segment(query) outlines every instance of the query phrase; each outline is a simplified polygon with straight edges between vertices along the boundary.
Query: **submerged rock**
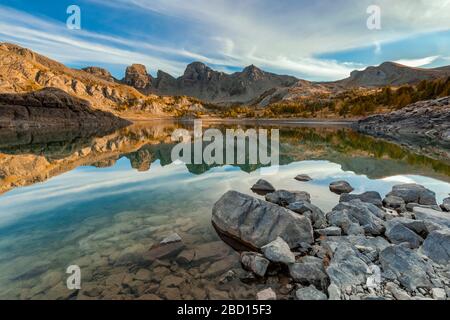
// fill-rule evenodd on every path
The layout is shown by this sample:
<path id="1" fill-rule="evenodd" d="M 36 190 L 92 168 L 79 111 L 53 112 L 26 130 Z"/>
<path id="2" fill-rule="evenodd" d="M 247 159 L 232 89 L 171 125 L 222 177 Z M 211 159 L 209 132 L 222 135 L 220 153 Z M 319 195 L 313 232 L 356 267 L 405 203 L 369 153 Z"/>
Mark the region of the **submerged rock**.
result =
<path id="1" fill-rule="evenodd" d="M 259 179 L 252 187 L 251 190 L 259 194 L 271 193 L 275 191 L 276 190 L 273 186 L 272 184 L 271 184 L 267 181 L 263 179 Z"/>
<path id="2" fill-rule="evenodd" d="M 383 202 L 381 196 L 378 192 L 373 191 L 369 191 L 361 194 L 350 194 L 346 193 L 342 194 L 340 198 L 340 202 L 348 202 L 352 200 L 358 199 L 362 201 L 363 202 L 371 203 L 381 208 L 383 206 Z"/>
<path id="3" fill-rule="evenodd" d="M 423 205 L 435 205 L 437 204 L 436 200 L 436 196 L 434 192 L 428 189 L 421 185 L 415 184 L 404 184 L 400 185 L 397 185 L 393 187 L 391 192 L 387 196 L 387 197 L 391 196 L 395 196 L 403 199 L 407 203 L 415 203 Z"/>
<path id="4" fill-rule="evenodd" d="M 162 244 L 162 245 L 171 243 L 180 242 L 182 241 L 182 238 L 176 233 L 174 233 L 165 238 L 159 243 Z"/>
<path id="5" fill-rule="evenodd" d="M 286 207 L 291 204 L 297 202 L 310 202 L 310 198 L 311 198 L 309 193 L 300 191 L 295 191 L 279 190 L 272 193 L 267 194 L 266 197 L 266 201 L 285 207 Z"/>
<path id="6" fill-rule="evenodd" d="M 305 243 L 314 243 L 312 224 L 309 219 L 284 208 L 252 197 L 235 191 L 229 191 L 221 197 L 218 202 L 214 205 L 212 215 L 212 221 L 215 227 L 222 233 L 254 249 L 259 249 L 274 240 L 281 235 L 291 249 L 299 247 Z"/>
<path id="7" fill-rule="evenodd" d="M 313 286 L 311 284 L 311 286 L 298 289 L 296 292 L 296 296 L 297 300 L 304 300 L 308 301 L 321 300 L 328 300 L 327 296 L 322 292 L 318 290 Z"/>
<path id="8" fill-rule="evenodd" d="M 346 193 L 351 193 L 354 189 L 348 182 L 344 181 L 334 181 L 336 182 L 332 182 L 329 187 L 332 192 L 337 194 L 340 195 Z"/>
<path id="9" fill-rule="evenodd" d="M 422 248 L 422 252 L 427 256 L 437 263 L 444 265 L 450 265 L 450 229 L 443 229 L 441 230 L 437 230 L 430 233 L 423 244 Z"/>
<path id="10" fill-rule="evenodd" d="M 245 252 L 241 253 L 241 262 L 245 269 L 251 271 L 262 278 L 265 275 L 270 262 L 262 255 L 257 253 L 251 252 Z"/>
<path id="11" fill-rule="evenodd" d="M 295 262 L 295 255 L 291 251 L 289 246 L 281 237 L 277 237 L 275 240 L 263 247 L 261 249 L 264 254 L 266 258 L 273 262 L 277 262 L 287 264 L 291 264 Z"/>

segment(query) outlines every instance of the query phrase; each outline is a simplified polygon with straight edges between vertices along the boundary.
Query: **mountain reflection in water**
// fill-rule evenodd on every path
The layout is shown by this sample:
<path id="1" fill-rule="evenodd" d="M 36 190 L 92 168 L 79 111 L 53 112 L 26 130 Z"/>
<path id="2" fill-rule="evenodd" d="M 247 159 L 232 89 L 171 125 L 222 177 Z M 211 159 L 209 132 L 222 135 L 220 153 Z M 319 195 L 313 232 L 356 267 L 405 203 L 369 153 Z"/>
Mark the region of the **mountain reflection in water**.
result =
<path id="1" fill-rule="evenodd" d="M 66 133 L 0 133 L 0 207 L 0 298 L 42 299 L 95 298 L 211 298 L 253 299 L 256 291 L 266 285 L 258 282 L 244 283 L 237 279 L 225 284 L 218 281 L 227 270 L 240 270 L 238 254 L 220 240 L 210 223 L 212 205 L 226 191 L 232 189 L 251 194 L 250 186 L 261 177 L 260 165 L 188 165 L 172 163 L 171 152 L 175 143 L 171 139 L 172 132 L 179 128 L 193 129 L 193 123 L 162 121 L 137 124 L 114 132 Z M 397 183 L 418 182 L 435 191 L 440 202 L 450 191 L 450 166 L 448 162 L 417 155 L 399 146 L 359 134 L 346 127 L 336 126 L 265 125 L 261 127 L 280 129 L 280 169 L 275 175 L 263 176 L 278 188 L 307 191 L 311 194 L 313 203 L 325 210 L 329 210 L 338 203 L 338 197 L 328 191 L 329 182 L 344 178 L 356 188 L 355 193 L 374 190 L 384 195 Z M 180 234 L 184 241 L 183 257 L 193 256 L 188 263 L 176 256 L 150 263 L 142 258 L 152 245 L 156 244 L 172 232 Z M 74 263 L 82 268 L 83 285 L 80 292 L 68 291 L 65 285 L 65 269 Z M 310 175 L 314 180 L 304 184 L 293 179 L 299 173 Z M 239 125 L 213 124 L 218 129 L 235 128 Z M 244 129 L 258 126 L 241 126 Z"/>

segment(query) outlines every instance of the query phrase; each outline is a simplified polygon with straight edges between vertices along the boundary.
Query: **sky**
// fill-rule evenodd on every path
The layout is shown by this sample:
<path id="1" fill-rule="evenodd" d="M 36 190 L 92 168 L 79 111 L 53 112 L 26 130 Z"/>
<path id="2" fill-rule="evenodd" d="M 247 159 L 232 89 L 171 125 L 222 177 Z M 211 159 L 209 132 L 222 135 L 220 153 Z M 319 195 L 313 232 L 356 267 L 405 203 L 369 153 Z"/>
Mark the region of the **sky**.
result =
<path id="1" fill-rule="evenodd" d="M 265 70 L 277 73 L 293 75 L 303 79 L 319 81 L 335 80 L 347 77 L 351 71 L 387 61 L 395 61 L 409 66 L 431 68 L 450 64 L 450 0 L 323 0 L 317 1 L 301 0 L 70 0 L 0 0 L 0 41 L 19 44 L 75 68 L 98 66 L 106 68 L 117 78 L 123 77 L 126 66 L 135 63 L 143 63 L 151 74 L 156 75 L 157 70 L 162 70 L 176 76 L 182 75 L 187 64 L 198 60 L 217 70 L 231 73 L 253 64 Z M 80 9 L 81 30 L 67 28 L 67 7 L 77 5 Z M 367 21 L 372 19 L 374 11 L 367 11 L 374 4 L 380 9 L 379 29 L 368 28 Z"/>

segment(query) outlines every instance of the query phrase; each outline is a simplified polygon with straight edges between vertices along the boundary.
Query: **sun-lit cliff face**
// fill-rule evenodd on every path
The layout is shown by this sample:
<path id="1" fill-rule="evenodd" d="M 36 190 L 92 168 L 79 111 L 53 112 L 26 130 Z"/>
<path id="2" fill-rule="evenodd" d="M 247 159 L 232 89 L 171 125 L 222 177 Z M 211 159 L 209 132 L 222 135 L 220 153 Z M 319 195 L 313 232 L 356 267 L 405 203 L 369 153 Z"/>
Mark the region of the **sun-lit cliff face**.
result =
<path id="1" fill-rule="evenodd" d="M 182 111 L 186 112 L 190 111 L 195 112 L 203 109 L 200 101 L 186 97 L 161 97 L 153 94 L 145 95 L 130 86 L 120 83 L 111 77 L 109 73 L 93 67 L 80 70 L 69 68 L 60 63 L 45 57 L 30 50 L 12 44 L 0 43 L 0 93 L 21 93 L 39 90 L 48 87 L 57 88 L 77 97 L 89 101 L 94 108 L 112 112 L 118 115 L 123 115 L 131 117 L 142 117 L 149 118 L 178 116 Z"/>

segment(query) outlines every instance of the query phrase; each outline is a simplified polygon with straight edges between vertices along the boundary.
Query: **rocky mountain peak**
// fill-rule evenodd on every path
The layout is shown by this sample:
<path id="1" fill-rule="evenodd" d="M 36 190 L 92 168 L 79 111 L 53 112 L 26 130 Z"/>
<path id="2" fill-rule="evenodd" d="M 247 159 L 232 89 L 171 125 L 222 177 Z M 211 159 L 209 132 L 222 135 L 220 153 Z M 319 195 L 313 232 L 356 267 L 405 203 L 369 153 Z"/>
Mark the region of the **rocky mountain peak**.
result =
<path id="1" fill-rule="evenodd" d="M 247 67 L 243 69 L 242 74 L 245 77 L 251 80 L 257 80 L 263 77 L 265 73 L 260 69 L 256 67 L 256 66 L 252 64 L 253 65 L 247 66 Z"/>
<path id="2" fill-rule="evenodd" d="M 189 64 L 186 69 L 183 78 L 186 80 L 208 80 L 211 76 L 211 75 L 214 71 L 206 65 L 204 63 L 198 62 L 194 62 L 190 64 Z"/>
<path id="3" fill-rule="evenodd" d="M 147 70 L 145 66 L 141 64 L 132 64 L 131 66 L 127 67 L 125 75 L 125 77 L 123 80 L 124 83 L 133 87 L 139 90 L 145 89 L 151 86 L 152 82 L 152 78 L 147 72 Z"/>

